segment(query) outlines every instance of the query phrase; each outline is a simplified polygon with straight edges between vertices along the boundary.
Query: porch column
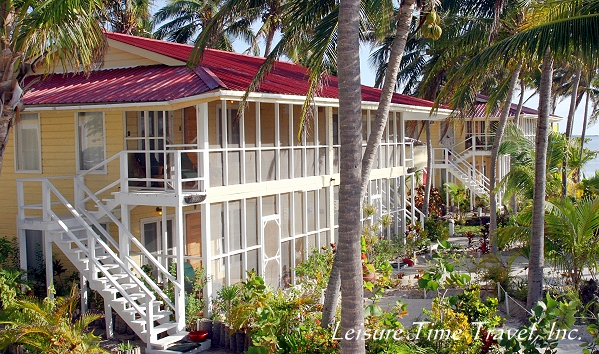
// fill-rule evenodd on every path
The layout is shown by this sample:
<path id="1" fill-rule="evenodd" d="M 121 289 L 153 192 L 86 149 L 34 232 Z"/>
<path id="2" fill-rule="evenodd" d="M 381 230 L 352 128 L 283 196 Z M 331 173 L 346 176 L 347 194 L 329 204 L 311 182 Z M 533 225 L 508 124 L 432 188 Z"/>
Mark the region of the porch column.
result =
<path id="1" fill-rule="evenodd" d="M 179 206 L 175 207 L 175 247 L 177 278 L 178 286 L 175 286 L 175 302 L 176 312 L 175 319 L 177 323 L 177 330 L 181 331 L 185 330 L 185 300 L 184 277 L 184 236 L 183 219 L 182 198 L 180 198 Z"/>
<path id="2" fill-rule="evenodd" d="M 126 230 L 119 228 L 119 255 L 121 259 L 126 265 L 125 257 L 129 255 L 130 251 L 130 241 L 126 231 L 131 229 L 130 224 L 130 212 L 128 204 L 121 204 L 121 222 Z"/>
<path id="3" fill-rule="evenodd" d="M 88 312 L 88 291 L 87 280 L 85 276 L 81 273 L 80 274 L 80 293 L 81 313 L 82 315 Z"/>
<path id="4" fill-rule="evenodd" d="M 114 333 L 113 328 L 113 323 L 112 308 L 109 302 L 110 301 L 104 301 L 104 310 L 105 322 L 106 338 L 109 339 L 113 338 Z"/>
<path id="5" fill-rule="evenodd" d="M 406 222 L 407 218 L 406 199 L 406 179 L 405 174 L 399 177 L 400 183 L 400 187 L 399 185 L 400 193 L 399 199 L 400 205 L 400 216 L 401 220 L 400 227 L 400 236 L 404 245 L 406 242 Z"/>
<path id="6" fill-rule="evenodd" d="M 327 175 L 331 176 L 334 174 L 334 149 L 333 144 L 334 140 L 333 133 L 333 107 L 328 107 L 325 109 L 326 117 L 325 115 L 327 130 L 326 136 L 327 156 L 326 170 Z M 329 205 L 328 211 L 329 229 L 329 243 L 335 242 L 335 200 L 334 189 L 336 182 L 332 176 L 329 181 L 328 195 Z"/>
<path id="7" fill-rule="evenodd" d="M 19 242 L 19 254 L 20 268 L 25 272 L 24 274 L 26 278 L 27 276 L 27 272 L 28 268 L 27 264 L 26 235 L 26 230 L 22 229 L 23 228 L 18 227 L 17 234 L 18 234 Z M 22 286 L 21 291 L 25 293 L 25 286 Z"/>
<path id="8" fill-rule="evenodd" d="M 43 234 L 44 250 L 44 256 L 46 268 L 46 281 L 47 295 L 50 299 L 54 298 L 54 291 L 50 291 L 50 287 L 54 288 L 53 277 L 53 268 L 52 245 L 52 240 L 50 232 L 44 230 Z"/>
<path id="9" fill-rule="evenodd" d="M 202 210 L 201 216 L 202 220 L 202 263 L 208 279 L 204 288 L 204 307 L 205 305 L 204 313 L 204 317 L 208 318 L 212 316 L 212 282 L 211 278 L 212 272 L 212 250 L 210 246 L 210 203 L 204 203 L 200 206 Z"/>

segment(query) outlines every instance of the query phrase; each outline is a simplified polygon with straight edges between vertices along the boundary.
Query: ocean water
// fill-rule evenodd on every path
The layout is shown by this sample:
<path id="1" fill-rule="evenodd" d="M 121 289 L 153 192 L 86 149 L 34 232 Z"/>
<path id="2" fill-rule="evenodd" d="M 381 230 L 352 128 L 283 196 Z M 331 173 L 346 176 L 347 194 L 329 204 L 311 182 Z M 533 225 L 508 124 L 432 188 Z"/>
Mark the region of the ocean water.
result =
<path id="1" fill-rule="evenodd" d="M 590 177 L 594 175 L 596 171 L 599 171 L 599 154 L 596 158 L 590 161 L 585 165 L 583 169 L 583 173 L 586 177 Z M 591 135 L 587 137 L 592 139 L 586 143 L 585 142 L 585 147 L 591 150 L 595 150 L 595 151 L 599 150 L 599 135 Z"/>

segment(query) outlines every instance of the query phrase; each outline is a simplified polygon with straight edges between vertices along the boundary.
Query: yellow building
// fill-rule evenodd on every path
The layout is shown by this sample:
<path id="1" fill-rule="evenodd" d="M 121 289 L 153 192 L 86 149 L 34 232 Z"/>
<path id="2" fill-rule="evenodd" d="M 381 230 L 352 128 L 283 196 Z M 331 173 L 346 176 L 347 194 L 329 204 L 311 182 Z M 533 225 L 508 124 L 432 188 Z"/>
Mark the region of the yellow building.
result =
<path id="1" fill-rule="evenodd" d="M 325 246 L 335 240 L 338 226 L 337 196 L 339 184 L 339 122 L 336 78 L 330 76 L 314 101 L 315 106 L 301 141 L 297 141 L 299 120 L 308 84 L 305 68 L 278 61 L 257 92 L 250 94 L 246 109 L 238 112 L 239 102 L 263 59 L 208 49 L 202 63 L 191 70 L 184 65 L 193 47 L 107 32 L 109 49 L 100 68 L 87 76 L 80 73 L 55 74 L 36 84 L 25 96 L 26 111 L 21 114 L 6 152 L 0 183 L 4 197 L 0 203 L 5 216 L 0 221 L 4 234 L 19 238 L 22 269 L 38 267 L 34 253 L 37 245 L 43 249 L 48 285 L 52 284 L 52 257 L 67 258 L 86 284 L 104 297 L 108 336 L 111 332 L 111 313 L 115 310 L 148 345 L 148 351 L 163 349 L 186 336 L 183 282 L 186 265 L 204 266 L 210 279 L 204 294 L 209 299 L 223 286 L 242 280 L 252 268 L 274 287 L 284 287 L 295 281 L 294 267 L 308 256 L 311 248 Z M 405 200 L 406 179 L 425 164 L 426 151 L 405 137 L 405 121 L 427 120 L 432 102 L 395 94 L 388 123 L 371 177 L 367 202 L 377 206 L 378 216 L 389 214 L 394 222 L 385 232 L 390 237 L 404 233 L 406 223 L 416 220 L 414 203 Z M 381 91 L 363 86 L 364 138 L 368 135 Z M 176 295 L 173 303 L 139 266 L 150 265 L 159 284 L 172 284 Z M 433 118 L 443 120 L 450 113 L 443 109 Z M 176 279 L 167 271 L 174 262 L 177 270 Z"/>

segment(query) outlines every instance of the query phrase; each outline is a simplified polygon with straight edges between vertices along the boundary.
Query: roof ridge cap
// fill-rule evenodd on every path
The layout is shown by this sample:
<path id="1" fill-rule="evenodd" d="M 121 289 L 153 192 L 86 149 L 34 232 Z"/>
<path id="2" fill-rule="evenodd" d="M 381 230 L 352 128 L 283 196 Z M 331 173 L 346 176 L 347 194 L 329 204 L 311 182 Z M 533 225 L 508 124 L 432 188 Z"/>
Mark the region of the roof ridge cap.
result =
<path id="1" fill-rule="evenodd" d="M 228 87 L 209 69 L 202 66 L 198 65 L 191 70 L 208 86 L 210 90 L 212 90 L 218 87 L 222 87 L 228 90 Z"/>

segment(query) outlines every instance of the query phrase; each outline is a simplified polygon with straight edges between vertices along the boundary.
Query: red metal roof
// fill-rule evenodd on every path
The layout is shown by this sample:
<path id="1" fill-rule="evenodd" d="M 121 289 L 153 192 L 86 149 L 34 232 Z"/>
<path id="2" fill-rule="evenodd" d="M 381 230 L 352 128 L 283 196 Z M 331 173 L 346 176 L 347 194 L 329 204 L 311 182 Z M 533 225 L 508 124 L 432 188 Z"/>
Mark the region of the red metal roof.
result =
<path id="1" fill-rule="evenodd" d="M 209 87 L 198 75 L 184 67 L 171 67 L 163 65 L 143 66 L 132 68 L 110 69 L 92 72 L 89 76 L 81 74 L 54 74 L 37 84 L 24 96 L 25 105 L 77 104 L 86 103 L 149 102 L 164 101 L 196 95 L 208 91 Z"/>
<path id="2" fill-rule="evenodd" d="M 477 102 L 475 106 L 475 112 L 473 117 L 477 118 L 481 118 L 486 117 L 486 105 L 488 100 L 488 96 L 481 94 L 477 94 Z M 521 110 L 522 115 L 523 114 L 538 115 L 538 111 L 534 109 L 523 106 Z M 511 103 L 510 110 L 508 116 L 511 117 L 515 116 L 515 113 L 517 109 L 517 104 Z M 488 116 L 492 117 L 499 117 L 501 110 L 497 109 Z"/>
<path id="3" fill-rule="evenodd" d="M 263 62 L 264 58 L 216 50 L 207 49 L 199 66 L 192 71 L 183 66 L 171 67 L 161 65 L 129 68 L 101 70 L 94 72 L 88 77 L 82 74 L 52 75 L 41 83 L 35 85 L 23 98 L 26 105 L 36 105 L 135 102 L 166 101 L 200 94 L 219 87 L 230 90 L 245 91 Z M 309 87 L 307 68 L 287 62 L 277 61 L 273 69 L 264 79 L 257 91 L 264 93 L 283 94 L 305 96 Z M 115 33 L 106 33 L 107 38 L 186 62 L 193 48 L 189 45 L 175 43 Z M 431 107 L 433 102 L 395 93 L 391 102 L 398 104 L 426 107 Z M 336 77 L 328 76 L 317 96 L 336 99 L 338 94 Z M 362 101 L 378 102 L 381 90 L 362 85 Z"/>

